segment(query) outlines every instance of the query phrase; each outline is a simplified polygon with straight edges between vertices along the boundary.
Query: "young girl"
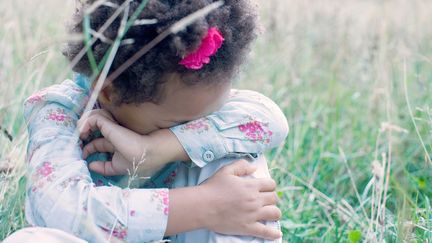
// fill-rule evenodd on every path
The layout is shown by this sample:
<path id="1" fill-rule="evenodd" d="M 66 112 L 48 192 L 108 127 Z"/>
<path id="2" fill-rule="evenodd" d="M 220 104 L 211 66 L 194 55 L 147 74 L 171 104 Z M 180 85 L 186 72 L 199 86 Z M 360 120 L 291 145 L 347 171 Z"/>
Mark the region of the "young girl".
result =
<path id="1" fill-rule="evenodd" d="M 254 180 L 247 180 L 251 195 L 238 195 L 240 200 L 233 211 L 219 208 L 226 201 L 225 194 L 211 195 L 213 209 L 205 206 L 210 212 L 203 213 L 201 198 L 206 201 L 219 176 L 210 177 L 223 166 L 239 158 L 248 158 L 258 165 L 261 175 L 268 176 L 265 160 L 261 156 L 262 152 L 281 143 L 288 132 L 286 120 L 275 104 L 262 95 L 249 91 L 230 91 L 230 85 L 232 78 L 245 56 L 256 31 L 256 13 L 249 0 L 226 1 L 225 5 L 176 34 L 169 36 L 115 79 L 108 80 L 98 99 L 102 110 L 95 110 L 79 122 L 82 139 L 88 139 L 92 131 L 99 130 L 103 136 L 89 142 L 83 149 L 84 157 L 96 152 L 113 153 L 112 162 L 96 161 L 89 165 L 90 169 L 107 176 L 120 175 L 132 171 L 140 176 L 150 176 L 160 171 L 141 187 L 179 187 L 201 185 L 200 190 L 175 189 L 168 194 L 167 189 L 133 190 L 104 185 L 121 185 L 118 179 L 93 176 L 93 180 L 99 187 L 92 185 L 85 162 L 81 160 L 81 148 L 68 146 L 76 140 L 74 133 L 76 120 L 81 117 L 84 102 L 88 96 L 91 84 L 87 77 L 92 74 L 89 58 L 81 58 L 73 70 L 79 73 L 74 80 L 52 87 L 33 96 L 26 102 L 26 115 L 30 126 L 29 161 L 30 175 L 27 205 L 27 217 L 31 224 L 58 228 L 92 241 L 101 241 L 98 232 L 104 232 L 110 237 L 135 242 L 154 240 L 184 232 L 172 238 L 179 242 L 238 241 L 249 242 L 258 238 L 224 236 L 217 233 L 261 236 L 265 238 L 278 238 L 279 232 L 258 222 L 262 220 L 277 220 L 281 213 L 273 206 L 276 201 L 273 184 L 264 179 L 258 189 Z M 111 69 L 112 73 L 142 47 L 178 20 L 212 2 L 203 0 L 185 1 L 149 1 L 139 19 L 156 19 L 152 24 L 132 26 L 124 38 L 131 40 L 119 48 Z M 95 61 L 100 62 L 111 45 L 109 40 L 116 37 L 120 23 L 120 19 L 115 20 L 92 47 Z M 112 1 L 93 10 L 90 16 L 91 29 L 98 30 L 124 1 Z M 71 42 L 64 53 L 72 60 L 85 45 L 81 42 Z M 84 5 L 76 14 L 77 21 L 72 27 L 72 32 L 82 33 L 82 15 L 88 6 Z M 235 211 L 249 211 L 249 226 L 239 229 L 247 221 L 232 215 Z M 129 1 L 131 14 L 139 7 L 140 1 Z M 178 197 L 183 192 L 189 203 L 184 204 L 172 199 Z M 229 217 L 223 224 L 214 219 Z M 169 162 L 191 160 L 192 164 Z M 247 171 L 239 175 L 249 175 L 251 171 Z M 67 152 L 58 153 L 60 148 Z"/>

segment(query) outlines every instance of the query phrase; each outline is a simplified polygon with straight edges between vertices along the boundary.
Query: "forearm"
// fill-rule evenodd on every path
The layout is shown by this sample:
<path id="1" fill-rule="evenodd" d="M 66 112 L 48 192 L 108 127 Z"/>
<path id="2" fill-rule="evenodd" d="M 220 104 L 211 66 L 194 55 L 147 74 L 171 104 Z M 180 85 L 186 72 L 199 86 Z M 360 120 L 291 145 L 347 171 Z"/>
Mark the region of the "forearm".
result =
<path id="1" fill-rule="evenodd" d="M 179 125 L 170 129 L 176 136 L 179 142 L 184 148 L 192 162 L 199 167 L 203 167 L 212 162 L 225 157 L 239 158 L 247 156 L 251 157 L 255 157 L 259 154 L 278 146 L 284 141 L 288 133 L 288 125 L 285 116 L 278 106 L 268 98 L 256 92 L 242 90 L 244 91 L 232 91 L 231 96 L 221 109 L 203 118 Z"/>
<path id="2" fill-rule="evenodd" d="M 207 200 L 206 191 L 200 186 L 193 187 L 183 188 L 174 189 L 170 190 L 170 212 L 169 212 L 167 228 L 164 236 L 171 236 L 180 233 L 195 230 L 201 228 L 205 228 L 205 216 L 208 209 L 209 200 Z"/>
<path id="3" fill-rule="evenodd" d="M 81 113 L 80 102 L 85 96 L 71 80 L 64 83 L 51 87 L 29 98 L 25 105 L 25 115 L 29 133 L 28 161 L 27 165 L 28 183 L 26 210 L 26 218 L 34 225 L 56 228 L 78 235 L 82 238 L 94 242 L 104 241 L 111 231 L 113 237 L 138 242 L 162 239 L 168 216 L 168 189 L 141 189 L 137 190 L 121 189 L 115 186 L 103 187 L 96 187 L 91 178 L 86 163 L 82 158 L 82 152 L 77 134 L 75 132 L 77 119 Z"/>
<path id="4" fill-rule="evenodd" d="M 151 144 L 149 151 L 148 157 L 153 166 L 163 166 L 171 162 L 176 161 L 189 161 L 190 159 L 180 142 L 174 134 L 173 132 L 168 129 L 161 129 L 150 134 L 149 136 L 151 140 L 150 144 Z"/>
<path id="5" fill-rule="evenodd" d="M 232 96 L 220 110 L 204 118 L 196 120 L 168 129 L 159 130 L 150 134 L 148 142 L 151 145 L 147 155 L 149 159 L 147 166 L 163 166 L 170 162 L 177 161 L 188 161 L 192 160 L 198 166 L 203 167 L 208 163 L 230 155 L 241 157 L 248 155 L 254 156 L 267 150 L 278 146 L 283 142 L 288 133 L 288 125 L 285 117 L 283 113 L 275 103 L 268 98 L 256 92 L 248 91 L 233 91 Z"/>
<path id="6" fill-rule="evenodd" d="M 32 145 L 29 150 L 28 172 L 29 176 L 28 185 L 30 189 L 27 194 L 27 218 L 34 225 L 56 228 L 79 235 L 82 239 L 98 242 L 113 229 L 113 236 L 120 239 L 127 238 L 136 241 L 158 240 L 162 238 L 166 226 L 168 210 L 168 189 L 162 189 L 122 190 L 116 186 L 104 187 L 96 187 L 90 177 L 85 161 L 81 160 L 80 149 L 77 143 L 72 143 L 78 139 L 64 128 L 53 133 L 54 127 L 43 128 L 39 125 L 36 130 L 37 134 L 30 133 Z"/>

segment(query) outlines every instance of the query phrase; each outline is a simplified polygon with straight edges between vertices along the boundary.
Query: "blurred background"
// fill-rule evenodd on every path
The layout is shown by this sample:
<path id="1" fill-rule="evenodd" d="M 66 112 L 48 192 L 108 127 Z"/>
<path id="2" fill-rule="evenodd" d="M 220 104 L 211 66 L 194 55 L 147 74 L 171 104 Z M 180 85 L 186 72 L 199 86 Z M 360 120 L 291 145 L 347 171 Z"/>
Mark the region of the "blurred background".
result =
<path id="1" fill-rule="evenodd" d="M 285 242 L 377 242 L 381 241 L 432 242 L 431 184 L 432 180 L 432 108 L 432 0 L 268 0 L 259 2 L 263 32 L 253 48 L 250 59 L 236 82 L 235 87 L 257 90 L 272 98 L 281 106 L 290 124 L 290 133 L 284 145 L 268 154 L 271 172 L 278 183 L 278 193 L 283 214 L 282 224 Z M 22 116 L 22 105 L 25 98 L 35 91 L 71 76 L 66 60 L 61 55 L 62 44 L 68 37 L 64 30 L 64 24 L 73 11 L 76 3 L 72 0 L 60 1 L 0 0 L 0 233 L 0 240 L 25 225 L 24 211 L 26 131 Z"/>

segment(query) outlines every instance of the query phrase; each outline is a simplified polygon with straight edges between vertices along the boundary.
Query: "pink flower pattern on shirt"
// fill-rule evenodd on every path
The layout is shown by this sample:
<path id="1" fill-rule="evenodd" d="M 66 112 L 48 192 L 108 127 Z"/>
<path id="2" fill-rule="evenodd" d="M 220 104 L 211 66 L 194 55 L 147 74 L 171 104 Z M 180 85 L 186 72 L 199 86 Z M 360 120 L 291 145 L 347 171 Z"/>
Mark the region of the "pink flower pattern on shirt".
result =
<path id="1" fill-rule="evenodd" d="M 44 162 L 41 167 L 38 168 L 37 173 L 42 176 L 45 177 L 47 177 L 52 174 L 53 170 L 53 167 L 51 163 L 49 162 Z"/>
<path id="2" fill-rule="evenodd" d="M 43 101 L 43 96 L 38 94 L 36 94 L 28 98 L 26 102 L 24 103 L 27 105 L 31 105 L 29 104 L 33 105 L 39 102 Z"/>
<path id="3" fill-rule="evenodd" d="M 191 130 L 196 132 L 199 134 L 209 130 L 210 126 L 209 127 L 209 122 L 206 118 L 202 118 L 200 119 L 186 123 L 187 124 L 182 125 L 181 130 L 184 131 L 191 131 Z"/>
<path id="4" fill-rule="evenodd" d="M 265 144 L 269 144 L 270 143 L 273 132 L 269 130 L 268 125 L 267 123 L 263 123 L 259 121 L 252 119 L 249 122 L 242 124 L 238 126 L 239 129 L 246 137 L 248 139 L 255 143 L 257 142 Z"/>
<path id="5" fill-rule="evenodd" d="M 44 187 L 45 183 L 53 181 L 55 179 L 55 175 L 54 173 L 55 169 L 52 163 L 50 162 L 43 162 L 42 164 L 37 167 L 35 173 L 32 174 L 31 179 L 32 183 L 31 190 L 34 192 Z"/>
<path id="6" fill-rule="evenodd" d="M 43 89 L 35 93 L 31 96 L 25 101 L 25 106 L 34 105 L 39 102 L 44 101 L 44 100 L 46 93 L 46 89 Z"/>
<path id="7" fill-rule="evenodd" d="M 48 121 L 52 121 L 56 123 L 58 125 L 62 125 L 67 127 L 72 126 L 73 126 L 71 117 L 68 115 L 67 115 L 65 110 L 60 108 L 58 108 L 54 110 L 52 109 L 48 109 L 48 111 L 44 119 Z"/>
<path id="8" fill-rule="evenodd" d="M 156 201 L 157 204 L 158 202 L 157 208 L 158 210 L 163 211 L 165 215 L 168 215 L 169 213 L 169 192 L 164 190 L 155 190 L 152 197 L 152 201 Z"/>
<path id="9" fill-rule="evenodd" d="M 82 175 L 79 176 L 71 177 L 59 184 L 60 187 L 64 189 L 65 189 L 71 186 L 75 186 L 77 184 L 81 181 L 86 179 L 86 176 Z"/>
<path id="10" fill-rule="evenodd" d="M 107 239 L 111 239 L 109 238 L 114 237 L 121 240 L 125 240 L 127 236 L 128 232 L 126 227 L 122 225 L 119 225 L 113 229 L 111 225 L 107 225 L 106 227 L 100 227 L 102 231 L 103 231 L 106 233 L 107 237 Z"/>

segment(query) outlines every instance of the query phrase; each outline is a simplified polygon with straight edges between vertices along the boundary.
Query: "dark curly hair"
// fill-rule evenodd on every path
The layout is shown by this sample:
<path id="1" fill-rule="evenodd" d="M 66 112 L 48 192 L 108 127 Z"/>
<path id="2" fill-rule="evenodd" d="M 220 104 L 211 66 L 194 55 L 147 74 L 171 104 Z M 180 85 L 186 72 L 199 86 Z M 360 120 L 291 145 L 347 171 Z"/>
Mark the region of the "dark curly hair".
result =
<path id="1" fill-rule="evenodd" d="M 150 101 L 155 102 L 158 96 L 166 74 L 173 73 L 179 74 L 183 82 L 189 85 L 230 81 L 243 61 L 250 47 L 251 42 L 255 39 L 257 30 L 257 17 L 256 6 L 252 0 L 225 0 L 224 5 L 190 25 L 182 31 L 170 35 L 132 65 L 117 78 L 112 80 L 118 104 L 125 103 L 132 103 L 137 104 Z M 121 45 L 112 64 L 110 73 L 113 72 L 134 54 L 158 35 L 180 19 L 214 2 L 214 0 L 149 0 L 143 11 L 139 15 L 138 19 L 156 19 L 157 23 L 142 25 L 133 25 L 123 39 L 133 39 L 133 43 Z M 190 70 L 178 64 L 181 58 L 198 48 L 202 40 L 210 27 L 217 27 L 224 37 L 225 41 L 210 63 L 199 70 Z M 101 5 L 90 14 L 90 28 L 96 31 L 112 16 L 116 9 L 111 6 Z M 83 14 L 95 0 L 88 0 L 77 9 L 70 24 L 69 32 L 73 34 L 83 34 Z M 85 45 L 83 41 L 68 41 L 63 53 L 69 60 L 73 60 Z M 112 45 L 105 41 L 98 39 L 92 46 L 92 51 L 98 64 Z M 73 68 L 74 71 L 88 76 L 92 74 L 91 65 L 86 54 Z M 121 21 L 120 15 L 103 34 L 106 38 L 113 40 L 116 38 Z M 135 12 L 142 1 L 135 0 L 130 2 L 130 15 Z M 116 5 L 122 5 L 126 0 L 109 0 Z"/>

